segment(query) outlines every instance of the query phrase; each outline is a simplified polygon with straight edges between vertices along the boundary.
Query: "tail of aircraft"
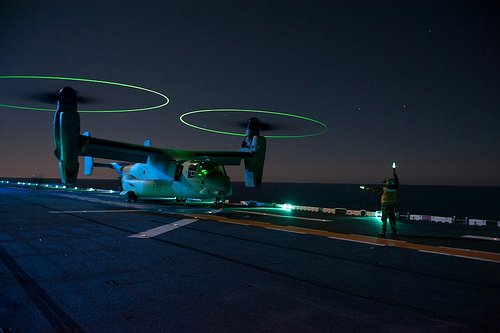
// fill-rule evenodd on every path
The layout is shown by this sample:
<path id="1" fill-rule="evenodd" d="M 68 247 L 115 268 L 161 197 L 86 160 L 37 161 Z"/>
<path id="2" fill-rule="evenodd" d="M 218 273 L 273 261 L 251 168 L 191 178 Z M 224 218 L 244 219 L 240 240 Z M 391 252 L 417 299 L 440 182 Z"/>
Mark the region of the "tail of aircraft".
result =
<path id="1" fill-rule="evenodd" d="M 118 173 L 119 177 L 123 177 L 123 170 L 124 164 L 116 163 L 117 162 L 109 163 L 94 163 L 93 157 L 89 156 L 85 156 L 84 159 L 84 175 L 88 176 L 92 175 L 93 169 L 94 167 L 107 168 L 113 169 Z"/>
<path id="2" fill-rule="evenodd" d="M 88 176 L 92 174 L 94 167 L 114 169 L 118 174 L 119 178 L 123 177 L 123 167 L 129 164 L 127 163 L 115 163 L 117 162 L 109 163 L 94 163 L 94 159 L 93 156 L 84 156 L 84 175 Z M 144 146 L 150 147 L 151 143 L 149 139 L 144 141 Z M 84 132 L 81 136 L 90 137 L 90 132 Z"/>

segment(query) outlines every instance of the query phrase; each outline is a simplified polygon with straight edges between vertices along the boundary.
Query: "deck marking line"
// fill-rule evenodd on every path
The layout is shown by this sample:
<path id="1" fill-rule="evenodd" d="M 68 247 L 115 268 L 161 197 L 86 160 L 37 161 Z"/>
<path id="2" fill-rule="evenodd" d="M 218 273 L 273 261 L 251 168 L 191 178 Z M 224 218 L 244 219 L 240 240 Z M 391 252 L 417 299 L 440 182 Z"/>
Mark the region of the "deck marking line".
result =
<path id="1" fill-rule="evenodd" d="M 478 257 L 472 257 L 463 255 L 455 254 L 444 252 L 433 251 L 423 250 L 417 250 L 420 252 L 433 254 L 449 256 L 462 258 L 478 260 L 488 262 L 498 263 L 500 261 L 496 260 L 489 259 Z"/>
<path id="2" fill-rule="evenodd" d="M 464 238 L 475 239 L 482 240 L 499 241 L 500 241 L 500 238 L 496 237 L 477 236 L 472 235 L 464 235 L 460 237 Z"/>
<path id="3" fill-rule="evenodd" d="M 72 210 L 62 211 L 49 211 L 50 214 L 63 214 L 82 213 L 122 213 L 139 212 L 143 212 L 148 210 L 127 209 L 117 209 L 115 210 L 78 210 L 70 211 Z"/>
<path id="4" fill-rule="evenodd" d="M 498 261 L 484 258 L 472 258 L 467 256 L 459 255 L 451 255 L 453 256 L 463 258 L 469 259 L 473 259 L 487 262 L 499 263 Z"/>
<path id="5" fill-rule="evenodd" d="M 434 251 L 426 250 L 418 250 L 418 252 L 428 253 L 433 254 L 443 255 L 450 256 L 450 254 L 445 252 Z"/>
<path id="6" fill-rule="evenodd" d="M 304 234 L 306 233 L 292 230 L 278 228 L 272 227 L 265 227 L 265 229 L 273 230 L 277 231 L 281 231 L 286 232 L 300 234 Z"/>
<path id="7" fill-rule="evenodd" d="M 325 219 L 311 218 L 302 217 L 296 216 L 283 215 L 266 213 L 262 212 L 245 211 L 241 210 L 234 210 L 234 212 L 243 213 L 266 216 L 276 217 L 292 219 L 308 220 L 313 221 L 327 222 L 331 222 L 332 220 Z"/>
<path id="8" fill-rule="evenodd" d="M 458 251 L 462 251 L 478 253 L 482 253 L 486 255 L 491 254 L 491 252 L 477 250 L 467 249 L 456 248 L 454 247 L 438 246 L 440 248 L 446 249 L 454 251 L 454 250 Z"/>
<path id="9" fill-rule="evenodd" d="M 382 246 L 386 246 L 386 244 L 381 244 L 373 242 L 357 240 L 358 239 L 351 239 L 340 237 L 329 236 L 328 238 L 337 240 L 353 242 L 365 244 L 371 245 Z"/>
<path id="10" fill-rule="evenodd" d="M 116 206 L 130 208 L 144 209 L 146 205 L 128 203 L 122 202 L 108 201 L 95 198 L 91 197 L 84 197 L 76 195 L 71 194 L 55 193 L 53 194 L 55 195 L 67 198 L 96 203 L 98 203 Z"/>
<path id="11" fill-rule="evenodd" d="M 159 235 L 176 229 L 187 225 L 196 221 L 198 220 L 196 219 L 183 219 L 158 227 L 129 236 L 127 237 L 134 238 L 151 238 Z"/>

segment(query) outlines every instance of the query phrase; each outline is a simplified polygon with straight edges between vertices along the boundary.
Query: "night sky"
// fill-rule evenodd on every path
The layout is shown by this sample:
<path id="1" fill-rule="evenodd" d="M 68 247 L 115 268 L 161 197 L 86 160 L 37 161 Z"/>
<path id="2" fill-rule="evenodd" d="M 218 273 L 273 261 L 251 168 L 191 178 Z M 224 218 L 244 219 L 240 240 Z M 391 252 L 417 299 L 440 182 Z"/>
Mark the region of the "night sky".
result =
<path id="1" fill-rule="evenodd" d="M 160 91 L 170 97 L 170 104 L 162 109 L 148 112 L 121 114 L 81 114 L 82 130 L 89 130 L 94 137 L 138 143 L 150 138 L 154 146 L 198 150 L 234 150 L 240 148 L 241 138 L 201 132 L 181 124 L 178 119 L 181 114 L 193 110 L 213 108 L 252 108 L 305 115 L 324 122 L 329 128 L 325 134 L 307 139 L 269 140 L 263 182 L 377 183 L 391 174 L 390 164 L 396 160 L 402 184 L 455 185 L 500 185 L 500 6 L 494 1 L 234 1 L 2 1 L 0 5 L 0 75 L 44 75 L 91 78 L 133 84 Z M 0 177 L 58 177 L 57 162 L 52 152 L 52 113 L 1 108 L 0 149 L 2 158 Z M 82 94 L 94 97 L 97 103 L 84 108 L 112 108 L 153 104 L 159 100 L 151 95 L 106 86 L 63 82 L 0 80 L 0 103 L 35 105 L 27 96 L 71 85 Z M 242 180 L 243 167 L 227 167 L 234 181 Z M 278 135 L 300 130 L 300 124 L 291 124 L 289 129 L 276 130 Z M 113 178 L 115 173 L 99 169 L 94 177 Z M 221 130 L 232 125 L 221 116 Z M 270 116 L 264 120 L 279 123 L 282 118 Z"/>

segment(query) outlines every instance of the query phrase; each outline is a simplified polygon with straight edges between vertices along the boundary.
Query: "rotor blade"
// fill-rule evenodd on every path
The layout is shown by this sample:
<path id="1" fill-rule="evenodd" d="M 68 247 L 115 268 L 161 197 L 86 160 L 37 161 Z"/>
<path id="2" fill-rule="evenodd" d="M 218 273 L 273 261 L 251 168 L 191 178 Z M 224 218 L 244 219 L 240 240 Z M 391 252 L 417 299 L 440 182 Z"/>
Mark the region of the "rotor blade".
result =
<path id="1" fill-rule="evenodd" d="M 100 100 L 93 97 L 85 96 L 77 96 L 77 103 L 82 104 L 94 104 L 99 103 Z"/>
<path id="2" fill-rule="evenodd" d="M 28 93 L 26 94 L 22 94 L 22 98 L 32 101 L 40 102 L 44 103 L 55 104 L 60 96 L 56 93 Z"/>
<path id="3" fill-rule="evenodd" d="M 273 123 L 269 123 L 261 122 L 259 124 L 260 130 L 264 131 L 279 130 L 283 129 L 285 127 L 284 126 Z M 239 121 L 229 122 L 227 123 L 233 127 L 235 127 L 245 129 L 247 128 L 248 120 L 246 121 Z"/>
<path id="4" fill-rule="evenodd" d="M 261 123 L 260 126 L 261 126 L 261 130 L 263 131 L 278 130 L 283 129 L 283 126 L 274 124 L 272 123 Z"/>
<path id="5" fill-rule="evenodd" d="M 40 102 L 44 103 L 55 104 L 59 99 L 59 93 L 50 93 L 46 92 L 44 93 L 31 93 L 23 94 L 22 98 L 32 101 Z M 100 102 L 100 99 L 88 96 L 77 96 L 76 100 L 78 104 L 95 104 Z"/>

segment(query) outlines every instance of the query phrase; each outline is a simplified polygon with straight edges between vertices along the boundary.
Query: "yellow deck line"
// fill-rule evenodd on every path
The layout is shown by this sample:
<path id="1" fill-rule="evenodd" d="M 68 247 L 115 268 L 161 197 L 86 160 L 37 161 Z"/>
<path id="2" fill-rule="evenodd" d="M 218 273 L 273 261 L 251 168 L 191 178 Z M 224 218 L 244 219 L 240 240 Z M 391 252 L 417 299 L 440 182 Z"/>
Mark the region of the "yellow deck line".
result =
<path id="1" fill-rule="evenodd" d="M 496 253 L 457 248 L 410 243 L 405 241 L 382 238 L 368 236 L 348 234 L 338 233 L 329 231 L 314 229 L 292 226 L 284 226 L 270 223 L 251 220 L 247 220 L 233 219 L 215 215 L 195 214 L 182 214 L 192 218 L 209 220 L 233 224 L 273 229 L 326 237 L 332 237 L 345 240 L 376 245 L 383 245 L 425 252 L 466 258 L 471 259 L 500 263 L 500 254 Z"/>

